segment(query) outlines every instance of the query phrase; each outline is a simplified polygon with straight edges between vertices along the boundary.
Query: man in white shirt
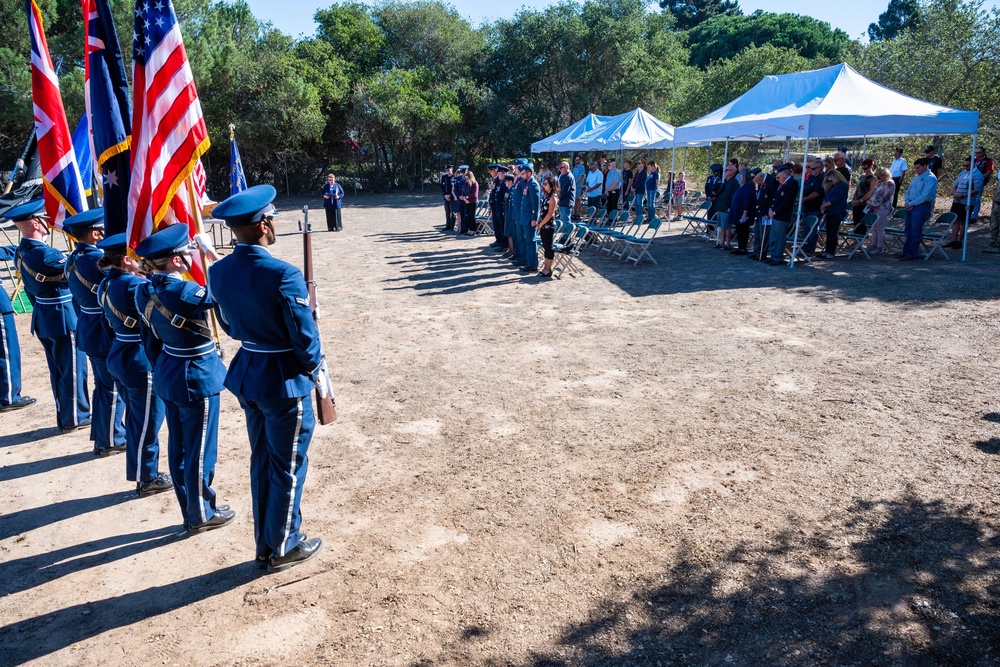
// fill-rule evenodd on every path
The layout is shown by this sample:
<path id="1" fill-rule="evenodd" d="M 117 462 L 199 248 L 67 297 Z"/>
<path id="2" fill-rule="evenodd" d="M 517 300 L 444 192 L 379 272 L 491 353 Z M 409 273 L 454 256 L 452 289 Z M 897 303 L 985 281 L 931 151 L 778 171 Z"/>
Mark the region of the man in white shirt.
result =
<path id="1" fill-rule="evenodd" d="M 621 174 L 617 169 L 616 162 L 612 159 L 609 163 L 609 168 L 604 185 L 607 202 L 606 207 L 609 212 L 618 209 L 618 204 L 622 186 Z"/>
<path id="2" fill-rule="evenodd" d="M 587 196 L 587 205 L 600 209 L 602 193 L 604 182 L 604 175 L 598 168 L 597 162 L 589 162 L 589 171 L 586 178 Z"/>
<path id="3" fill-rule="evenodd" d="M 909 168 L 907 161 L 902 156 L 902 150 L 898 148 L 895 151 L 895 156 L 889 170 L 892 178 L 896 186 L 893 198 L 892 205 L 894 209 L 897 207 L 899 194 L 903 189 L 903 181 Z"/>

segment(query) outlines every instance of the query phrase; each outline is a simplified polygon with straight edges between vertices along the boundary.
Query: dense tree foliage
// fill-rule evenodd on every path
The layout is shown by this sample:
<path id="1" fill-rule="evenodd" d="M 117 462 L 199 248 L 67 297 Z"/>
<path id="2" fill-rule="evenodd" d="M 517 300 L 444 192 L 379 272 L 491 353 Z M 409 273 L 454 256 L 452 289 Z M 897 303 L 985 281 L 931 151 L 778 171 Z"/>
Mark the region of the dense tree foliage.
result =
<path id="1" fill-rule="evenodd" d="M 742 13 L 736 0 L 660 0 L 660 6 L 674 16 L 678 29 L 687 30 L 694 27 L 707 20 L 716 16 L 737 16 Z"/>
<path id="2" fill-rule="evenodd" d="M 358 175 L 363 186 L 374 188 L 417 187 L 444 161 L 482 164 L 493 159 L 527 154 L 530 143 L 591 112 L 613 115 L 639 106 L 678 126 L 733 100 L 765 76 L 821 67 L 846 60 L 872 79 L 907 94 L 935 103 L 981 110 L 983 139 L 992 147 L 1000 137 L 1000 11 L 984 9 L 982 0 L 891 0 L 866 45 L 850 40 L 846 34 L 810 17 L 759 12 L 744 17 L 733 0 L 662 1 L 663 11 L 650 11 L 650 0 L 567 0 L 540 10 L 523 9 L 513 16 L 477 28 L 441 0 L 383 0 L 381 4 L 339 3 L 317 11 L 315 36 L 292 38 L 255 18 L 244 0 L 174 0 L 214 146 L 206 159 L 216 194 L 223 194 L 228 172 L 228 125 L 234 123 L 250 182 L 288 183 L 293 191 L 311 190 L 327 168 Z M 22 0 L 0 0 L 0 169 L 10 168 L 29 134 L 32 116 L 26 23 Z M 53 57 L 60 65 L 62 91 L 71 124 L 83 114 L 82 21 L 79 0 L 40 0 Z M 129 67 L 134 0 L 111 0 Z"/>
<path id="3" fill-rule="evenodd" d="M 815 58 L 836 59 L 849 40 L 848 34 L 839 29 L 832 29 L 829 24 L 810 17 L 793 14 L 777 14 L 758 11 L 750 15 L 717 16 L 701 23 L 688 32 L 691 49 L 691 64 L 701 67 L 728 59 L 749 47 L 770 45 L 774 47 L 792 49 L 805 58 Z"/>
<path id="4" fill-rule="evenodd" d="M 869 25 L 868 34 L 871 41 L 882 41 L 894 39 L 904 30 L 911 30 L 917 27 L 920 19 L 920 3 L 916 0 L 890 0 L 888 8 L 879 17 L 878 21 Z"/>

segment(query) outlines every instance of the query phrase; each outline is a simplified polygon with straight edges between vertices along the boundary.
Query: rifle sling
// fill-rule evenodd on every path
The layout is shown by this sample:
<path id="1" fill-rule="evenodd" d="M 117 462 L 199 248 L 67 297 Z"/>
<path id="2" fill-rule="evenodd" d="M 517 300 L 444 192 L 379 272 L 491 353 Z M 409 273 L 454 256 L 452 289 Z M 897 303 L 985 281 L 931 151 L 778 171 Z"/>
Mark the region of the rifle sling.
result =
<path id="1" fill-rule="evenodd" d="M 65 278 L 68 283 L 68 277 L 70 273 L 73 273 L 80 282 L 82 284 L 93 294 L 97 295 L 98 284 L 91 282 L 84 277 L 77 268 L 76 263 L 76 258 L 73 258 L 68 265 L 65 274 Z"/>
<path id="2" fill-rule="evenodd" d="M 62 283 L 66 282 L 66 278 L 65 274 L 51 275 L 42 274 L 33 270 L 24 264 L 21 254 L 18 251 L 15 262 L 18 272 L 26 274 L 35 280 L 40 283 Z"/>
<path id="3" fill-rule="evenodd" d="M 100 299 L 103 306 L 104 306 L 129 329 L 137 329 L 138 321 L 134 318 L 124 314 L 115 307 L 108 294 L 107 289 L 100 294 Z"/>

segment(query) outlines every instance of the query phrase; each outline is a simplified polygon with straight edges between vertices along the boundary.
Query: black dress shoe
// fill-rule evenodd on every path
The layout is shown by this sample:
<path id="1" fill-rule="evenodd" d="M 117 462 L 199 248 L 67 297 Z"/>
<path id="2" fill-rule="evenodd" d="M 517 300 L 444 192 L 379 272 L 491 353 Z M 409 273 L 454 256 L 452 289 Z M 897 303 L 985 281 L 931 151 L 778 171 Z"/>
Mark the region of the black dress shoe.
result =
<path id="1" fill-rule="evenodd" d="M 313 538 L 301 541 L 298 545 L 283 557 L 272 556 L 269 560 L 267 569 L 269 573 L 279 572 L 304 562 L 310 559 L 321 551 L 323 543 L 321 538 Z"/>
<path id="2" fill-rule="evenodd" d="M 215 515 L 209 520 L 203 523 L 195 525 L 190 525 L 187 529 L 190 534 L 198 534 L 207 531 L 223 527 L 230 523 L 235 519 L 236 515 L 235 511 L 227 509 L 228 510 L 217 510 Z"/>
<path id="3" fill-rule="evenodd" d="M 145 497 L 167 491 L 173 489 L 173 484 L 169 475 L 163 474 L 159 474 L 153 479 L 146 482 L 137 483 L 137 495 L 140 497 Z"/>
<path id="4" fill-rule="evenodd" d="M 120 445 L 115 445 L 107 449 L 111 453 L 124 453 L 128 447 L 125 443 Z"/>
<path id="5" fill-rule="evenodd" d="M 0 407 L 0 412 L 6 412 L 21 409 L 29 406 L 37 402 L 37 399 L 27 396 L 23 396 L 18 401 L 1 406 Z"/>
<path id="6" fill-rule="evenodd" d="M 79 423 L 77 425 L 59 429 L 63 434 L 91 427 L 91 420 L 87 420 Z"/>

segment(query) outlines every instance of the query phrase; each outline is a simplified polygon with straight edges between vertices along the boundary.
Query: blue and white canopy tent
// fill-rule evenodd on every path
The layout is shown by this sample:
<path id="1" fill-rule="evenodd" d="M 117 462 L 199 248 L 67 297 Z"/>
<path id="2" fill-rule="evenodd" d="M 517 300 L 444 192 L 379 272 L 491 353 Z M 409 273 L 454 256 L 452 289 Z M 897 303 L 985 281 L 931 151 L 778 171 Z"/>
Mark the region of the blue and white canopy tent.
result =
<path id="1" fill-rule="evenodd" d="M 811 139 L 913 136 L 973 135 L 972 150 L 974 155 L 978 135 L 979 113 L 940 106 L 898 93 L 866 78 L 845 63 L 823 69 L 766 77 L 752 89 L 732 102 L 676 130 L 676 139 L 679 143 L 725 141 L 728 150 L 728 141 L 785 141 L 791 138 L 805 139 L 805 155 Z M 962 260 L 966 257 L 968 225 L 966 221 Z M 801 213 L 796 221 L 796 232 L 801 218 Z M 800 188 L 800 207 L 804 178 Z"/>
<path id="2" fill-rule="evenodd" d="M 582 150 L 574 147 L 574 143 L 582 136 L 590 133 L 605 124 L 614 117 L 610 116 L 599 116 L 592 113 L 562 130 L 531 145 L 531 153 L 554 152 L 566 150 Z"/>

